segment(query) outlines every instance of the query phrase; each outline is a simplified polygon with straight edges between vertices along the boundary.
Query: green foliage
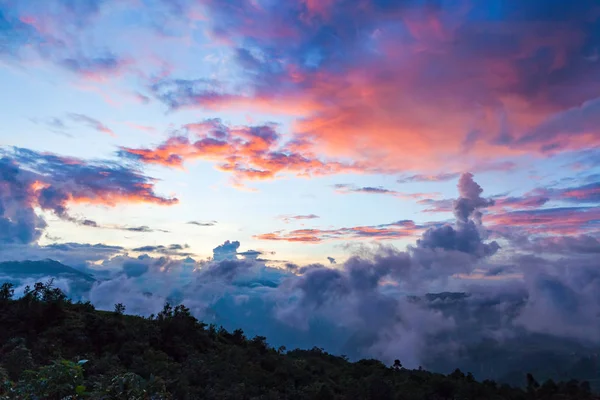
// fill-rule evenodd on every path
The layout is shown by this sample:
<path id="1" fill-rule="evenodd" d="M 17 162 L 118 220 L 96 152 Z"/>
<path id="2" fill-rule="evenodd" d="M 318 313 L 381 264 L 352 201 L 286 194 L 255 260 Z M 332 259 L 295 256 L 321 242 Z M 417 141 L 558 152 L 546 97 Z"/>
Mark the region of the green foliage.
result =
<path id="1" fill-rule="evenodd" d="M 151 399 L 156 400 L 171 399 L 170 394 L 166 392 L 164 382 L 159 378 L 152 376 L 147 381 L 138 375 L 130 372 L 114 376 L 105 387 L 100 386 L 90 395 L 94 399 L 135 400 Z"/>
<path id="2" fill-rule="evenodd" d="M 0 350 L 0 355 L 2 364 L 9 378 L 14 381 L 19 379 L 24 371 L 34 367 L 34 362 L 30 350 L 26 347 L 24 338 L 13 338 L 6 343 Z"/>
<path id="3" fill-rule="evenodd" d="M 12 383 L 9 378 L 7 371 L 2 367 L 0 367 L 0 400 L 3 400 L 7 398 L 11 391 L 12 387 Z"/>
<path id="4" fill-rule="evenodd" d="M 525 389 L 515 388 L 492 381 L 477 382 L 472 374 L 456 370 L 447 376 L 422 370 L 407 370 L 398 359 L 389 367 L 378 360 L 364 360 L 349 362 L 347 358 L 334 356 L 317 347 L 309 350 L 272 349 L 264 336 L 248 338 L 241 329 L 231 332 L 213 325 L 208 326 L 196 320 L 185 306 L 166 304 L 161 312 L 149 318 L 124 315 L 125 308 L 115 305 L 115 313 L 96 311 L 90 303 L 72 303 L 50 282 L 27 288 L 22 298 L 12 300 L 12 287 L 4 284 L 0 290 L 0 399 L 88 399 L 97 400 L 120 399 L 146 400 L 155 399 L 245 399 L 249 400 L 274 399 L 308 399 L 339 400 L 346 399 L 459 400 L 599 399 L 592 394 L 589 383 L 575 381 L 538 383 L 531 374 L 522 378 Z"/>
<path id="5" fill-rule="evenodd" d="M 82 398 L 86 393 L 86 389 L 84 382 L 82 363 L 76 363 L 65 360 L 59 360 L 41 368 L 37 371 L 27 371 L 22 378 L 17 384 L 14 390 L 18 398 L 25 399 L 48 399 L 48 400 L 69 398 L 74 399 Z"/>

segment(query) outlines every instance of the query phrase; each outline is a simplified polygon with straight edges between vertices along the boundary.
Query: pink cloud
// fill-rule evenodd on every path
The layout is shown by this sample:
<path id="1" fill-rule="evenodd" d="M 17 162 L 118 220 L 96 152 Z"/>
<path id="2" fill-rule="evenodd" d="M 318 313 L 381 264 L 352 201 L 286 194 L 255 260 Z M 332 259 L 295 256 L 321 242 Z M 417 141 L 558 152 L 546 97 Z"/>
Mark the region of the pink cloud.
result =
<path id="1" fill-rule="evenodd" d="M 358 172 L 363 170 L 361 166 L 334 161 L 321 160 L 309 152 L 298 153 L 281 141 L 279 135 L 271 125 L 231 127 L 225 126 L 218 120 L 209 120 L 205 122 L 185 125 L 183 130 L 196 138 L 190 139 L 184 136 L 175 136 L 154 148 L 121 148 L 122 155 L 147 163 L 179 168 L 183 167 L 184 162 L 190 160 L 206 160 L 216 162 L 219 170 L 232 174 L 236 183 L 246 180 L 260 180 L 273 179 L 283 174 L 290 174 L 301 177 L 328 175 L 343 172 Z"/>
<path id="2" fill-rule="evenodd" d="M 564 208 L 554 208 L 534 210 L 523 210 L 504 213 L 492 214 L 486 215 L 485 220 L 491 225 L 493 229 L 501 231 L 517 228 L 523 233 L 531 235 L 546 235 L 550 234 L 561 235 L 577 235 L 591 232 L 598 233 L 598 221 L 600 221 L 600 209 L 597 207 L 566 207 Z"/>
<path id="3" fill-rule="evenodd" d="M 531 155 L 541 157 L 558 152 L 600 145 L 600 137 L 592 108 L 600 86 L 597 69 L 590 62 L 576 56 L 584 47 L 586 34 L 579 25 L 542 19 L 494 21 L 467 17 L 477 6 L 464 0 L 451 7 L 427 7 L 359 2 L 350 7 L 343 1 L 315 2 L 311 0 L 297 0 L 280 7 L 257 6 L 235 1 L 224 6 L 211 0 L 206 2 L 216 30 L 238 48 L 243 47 L 243 38 L 253 38 L 254 42 L 239 60 L 248 74 L 247 87 L 237 91 L 226 85 L 164 89 L 158 97 L 172 108 L 198 107 L 215 110 L 256 110 L 295 116 L 294 131 L 299 140 L 308 139 L 313 153 L 335 158 L 351 158 L 366 166 L 384 165 L 386 170 L 438 172 L 443 164 L 445 170 L 458 171 L 481 164 L 481 169 L 510 170 L 515 165 L 502 160 L 507 157 Z M 579 18 L 591 20 L 592 11 L 585 15 L 577 8 Z M 566 129 L 563 121 L 577 120 Z M 319 28 L 331 33 L 321 37 Z M 538 133 L 550 129 L 549 134 Z"/>
<path id="4" fill-rule="evenodd" d="M 278 231 L 253 236 L 259 240 L 296 242 L 307 243 L 319 243 L 324 241 L 339 240 L 371 239 L 376 240 L 391 240 L 415 236 L 423 230 L 423 227 L 418 226 L 411 221 L 398 221 L 400 222 L 376 226 L 362 226 L 334 229 L 301 229 L 289 231 Z"/>

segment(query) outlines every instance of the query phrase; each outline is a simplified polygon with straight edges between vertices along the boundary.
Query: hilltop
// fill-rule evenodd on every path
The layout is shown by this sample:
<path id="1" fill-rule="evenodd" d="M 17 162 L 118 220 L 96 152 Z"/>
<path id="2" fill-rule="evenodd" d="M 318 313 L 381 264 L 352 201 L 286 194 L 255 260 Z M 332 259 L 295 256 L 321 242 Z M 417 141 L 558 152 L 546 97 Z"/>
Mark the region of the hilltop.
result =
<path id="1" fill-rule="evenodd" d="M 166 304 L 161 312 L 148 318 L 124 315 L 124 306 L 117 304 L 114 312 L 97 311 L 90 303 L 73 303 L 58 289 L 49 284 L 39 284 L 27 289 L 22 297 L 14 300 L 12 286 L 5 283 L 0 290 L 0 379 L 3 383 L 0 389 L 0 399 L 61 399 L 67 397 L 101 399 L 401 399 L 410 400 L 431 399 L 595 399 L 587 382 L 570 381 L 562 383 L 550 381 L 540 384 L 530 375 L 522 379 L 528 384 L 525 390 L 489 381 L 477 382 L 470 373 L 457 370 L 448 375 L 402 368 L 400 359 L 389 367 L 376 360 L 349 361 L 344 357 L 334 356 L 319 348 L 300 350 L 272 349 L 264 337 L 247 338 L 240 329 L 230 332 L 212 325 L 208 326 L 194 318 L 186 307 Z"/>

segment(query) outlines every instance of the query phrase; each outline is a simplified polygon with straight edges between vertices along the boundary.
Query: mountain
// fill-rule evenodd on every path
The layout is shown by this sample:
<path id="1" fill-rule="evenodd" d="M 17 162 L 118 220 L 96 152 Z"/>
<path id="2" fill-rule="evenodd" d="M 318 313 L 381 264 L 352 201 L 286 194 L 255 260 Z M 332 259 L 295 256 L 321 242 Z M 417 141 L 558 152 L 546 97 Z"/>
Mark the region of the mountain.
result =
<path id="1" fill-rule="evenodd" d="M 35 261 L 18 261 L 0 262 L 0 274 L 7 276 L 30 277 L 45 276 L 57 278 L 63 277 L 65 278 L 83 280 L 89 282 L 93 282 L 96 280 L 91 276 L 56 261 L 48 259 L 49 260 Z"/>
<path id="2" fill-rule="evenodd" d="M 29 285 L 36 280 L 41 281 L 46 281 L 53 278 L 55 286 L 61 287 L 72 299 L 77 300 L 83 299 L 91 289 L 93 284 L 96 280 L 90 275 L 56 261 L 50 259 L 38 261 L 20 261 L 0 262 L 0 280 L 10 282 L 18 286 Z"/>
<path id="3" fill-rule="evenodd" d="M 533 333 L 521 328 L 514 320 L 525 303 L 521 298 L 467 302 L 471 295 L 466 293 L 443 292 L 445 293 L 430 293 L 422 297 L 413 297 L 412 301 L 422 302 L 428 306 L 461 323 L 448 335 L 434 337 L 431 343 L 432 347 L 437 342 L 450 342 L 461 343 L 461 348 L 453 354 L 432 352 L 430 356 L 422 360 L 423 366 L 434 371 L 448 373 L 456 368 L 471 371 L 477 379 L 489 379 L 512 385 L 523 385 L 523 373 L 533 370 L 540 379 L 563 380 L 573 378 L 589 381 L 593 389 L 600 391 L 600 348 L 597 343 L 587 343 L 582 341 L 540 333 Z M 484 331 L 494 333 L 485 336 Z"/>

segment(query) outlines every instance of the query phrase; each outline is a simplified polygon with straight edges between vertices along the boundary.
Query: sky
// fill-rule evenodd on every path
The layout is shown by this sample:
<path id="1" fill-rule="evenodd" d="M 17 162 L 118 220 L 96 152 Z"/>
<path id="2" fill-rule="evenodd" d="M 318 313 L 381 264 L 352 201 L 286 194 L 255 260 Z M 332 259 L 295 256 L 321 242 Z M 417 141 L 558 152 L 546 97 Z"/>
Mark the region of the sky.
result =
<path id="1" fill-rule="evenodd" d="M 0 0 L 0 259 L 51 259 L 86 268 L 121 266 L 124 259 L 188 262 L 249 261 L 308 280 L 310 266 L 351 275 L 357 255 L 374 265 L 395 251 L 420 268 L 415 277 L 445 289 L 449 275 L 456 281 L 490 283 L 519 277 L 526 284 L 543 269 L 571 290 L 581 283 L 573 277 L 585 270 L 597 278 L 600 229 L 600 7 L 596 0 L 569 2 L 558 0 L 288 0 Z M 573 263 L 585 265 L 573 276 L 557 270 Z M 375 274 L 380 285 L 394 273 Z"/>
<path id="2" fill-rule="evenodd" d="M 98 186 L 98 192 L 116 191 L 108 197 L 74 198 L 69 191 L 96 180 L 93 175 L 70 180 L 62 215 L 52 208 L 31 204 L 48 223 L 39 243 L 70 242 L 105 243 L 133 248 L 147 245 L 186 244 L 198 257 L 209 257 L 213 248 L 226 240 L 239 240 L 244 248 L 277 254 L 274 258 L 296 262 L 314 262 L 345 257 L 347 245 L 380 239 L 404 247 L 431 222 L 448 220 L 449 214 L 435 202 L 456 197 L 455 185 L 460 172 L 472 172 L 486 189 L 486 195 L 501 198 L 533 196 L 544 191 L 573 190 L 528 207 L 516 202 L 494 210 L 494 221 L 513 217 L 506 210 L 532 213 L 569 206 L 574 214 L 598 201 L 598 117 L 600 85 L 598 8 L 592 0 L 569 5 L 561 1 L 323 1 L 295 0 L 282 5 L 273 1 L 122 1 L 64 0 L 11 2 L 0 1 L 0 84 L 2 88 L 0 140 L 8 157 L 18 148 L 36 152 L 23 168 L 50 154 L 76 160 L 82 165 L 107 163 L 134 172 L 149 186 L 146 195 L 123 196 L 133 182 L 116 182 L 113 188 Z M 586 233 L 596 230 L 597 214 L 570 225 L 571 232 Z M 132 227 L 147 226 L 152 232 L 135 233 L 111 228 L 117 225 Z M 71 221 L 67 216 L 95 221 L 103 229 Z M 404 220 L 415 221 L 411 227 L 385 225 Z"/>

